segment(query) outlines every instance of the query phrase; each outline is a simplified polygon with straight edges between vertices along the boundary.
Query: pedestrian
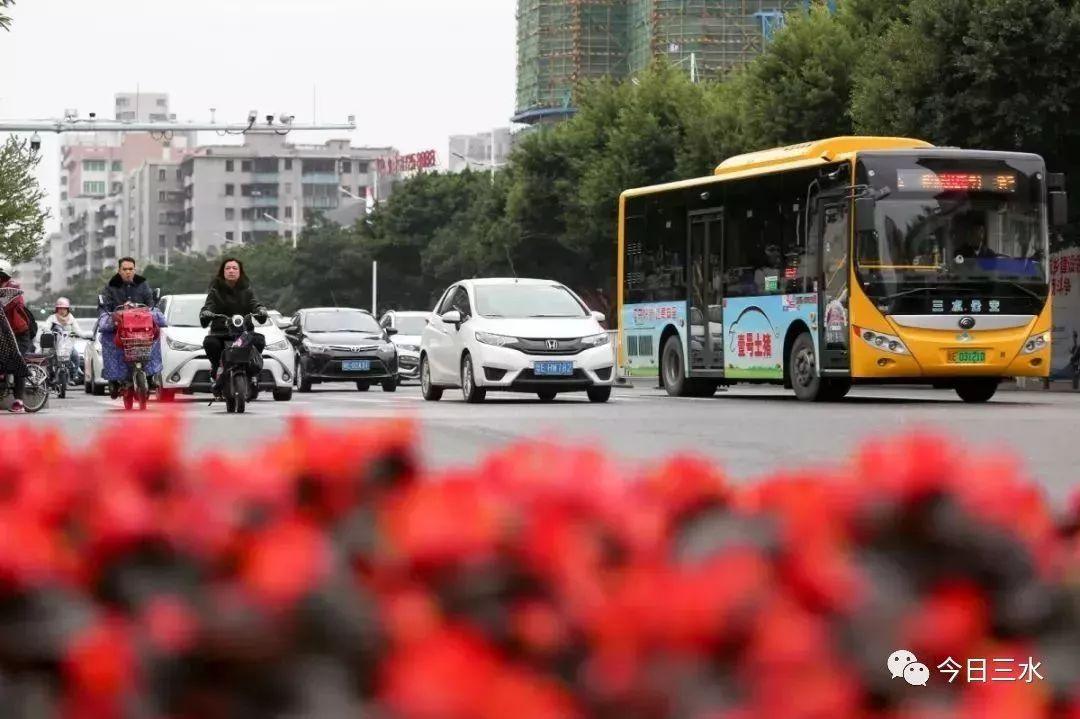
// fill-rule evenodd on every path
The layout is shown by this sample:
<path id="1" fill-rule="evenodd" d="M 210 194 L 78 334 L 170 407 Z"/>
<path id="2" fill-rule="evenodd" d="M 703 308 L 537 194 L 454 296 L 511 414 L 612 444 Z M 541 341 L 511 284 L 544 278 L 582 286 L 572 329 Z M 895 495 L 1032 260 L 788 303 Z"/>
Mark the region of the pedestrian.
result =
<path id="1" fill-rule="evenodd" d="M 0 261 L 0 290 L 4 302 L 3 311 L 3 322 L 5 326 L 0 328 L 0 366 L 5 376 L 9 374 L 13 376 L 13 401 L 9 411 L 18 414 L 26 413 L 24 402 L 26 380 L 30 375 L 24 356 L 34 351 L 34 339 L 37 333 L 37 323 L 32 314 L 26 306 L 20 284 L 12 278 L 12 267 L 5 261 Z"/>
<path id="2" fill-rule="evenodd" d="M 268 316 L 267 309 L 257 299 L 253 288 L 240 260 L 232 257 L 226 257 L 221 263 L 217 273 L 210 285 L 205 303 L 200 313 L 201 326 L 211 328 L 202 345 L 211 364 L 212 390 L 215 397 L 220 395 L 220 362 L 229 333 L 223 316 L 246 315 L 250 314 L 261 323 L 266 322 Z M 255 332 L 254 346 L 260 354 L 265 348 L 265 336 Z"/>

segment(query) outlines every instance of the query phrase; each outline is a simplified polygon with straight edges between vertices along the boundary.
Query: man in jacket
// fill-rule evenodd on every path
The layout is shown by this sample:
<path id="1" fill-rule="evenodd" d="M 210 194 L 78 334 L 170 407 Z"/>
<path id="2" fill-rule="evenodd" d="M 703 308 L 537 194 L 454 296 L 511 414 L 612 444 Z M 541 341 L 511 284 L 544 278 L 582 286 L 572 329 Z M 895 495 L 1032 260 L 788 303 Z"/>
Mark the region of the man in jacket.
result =
<path id="1" fill-rule="evenodd" d="M 136 273 L 136 264 L 134 259 L 130 257 L 123 257 L 118 264 L 118 271 L 110 280 L 101 293 L 98 310 L 99 314 L 115 312 L 117 308 L 128 302 L 141 304 L 151 308 L 155 303 L 153 292 L 145 278 Z"/>
<path id="2" fill-rule="evenodd" d="M 250 314 L 261 323 L 267 320 L 267 310 L 257 299 L 251 284 L 245 273 L 241 261 L 227 256 L 222 262 L 217 274 L 210 285 L 205 303 L 200 313 L 200 321 L 203 327 L 209 327 L 210 331 L 203 344 L 211 365 L 211 375 L 214 379 L 213 390 L 215 395 L 220 394 L 220 362 L 229 333 L 224 316 L 245 315 Z M 254 346 L 261 353 L 265 347 L 265 336 L 255 333 Z"/>

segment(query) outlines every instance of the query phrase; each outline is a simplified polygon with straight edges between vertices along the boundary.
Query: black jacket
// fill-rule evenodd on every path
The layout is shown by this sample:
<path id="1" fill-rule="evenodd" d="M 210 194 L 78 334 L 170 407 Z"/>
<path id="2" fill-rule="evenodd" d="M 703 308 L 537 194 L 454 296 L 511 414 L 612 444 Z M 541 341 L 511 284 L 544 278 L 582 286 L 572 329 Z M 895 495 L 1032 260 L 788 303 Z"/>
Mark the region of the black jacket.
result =
<path id="1" fill-rule="evenodd" d="M 112 313 L 121 305 L 129 301 L 141 304 L 152 308 L 155 304 L 152 290 L 144 277 L 135 274 L 133 284 L 125 284 L 117 272 L 101 292 L 102 301 L 98 308 L 99 314 L 106 312 Z"/>
<path id="2" fill-rule="evenodd" d="M 200 321 L 203 327 L 210 326 L 210 335 L 227 335 L 228 331 L 224 320 L 211 317 L 217 314 L 228 316 L 252 314 L 266 316 L 266 309 L 256 298 L 250 282 L 243 274 L 235 286 L 230 287 L 226 281 L 219 277 L 214 279 L 209 288 L 206 301 L 200 313 Z"/>

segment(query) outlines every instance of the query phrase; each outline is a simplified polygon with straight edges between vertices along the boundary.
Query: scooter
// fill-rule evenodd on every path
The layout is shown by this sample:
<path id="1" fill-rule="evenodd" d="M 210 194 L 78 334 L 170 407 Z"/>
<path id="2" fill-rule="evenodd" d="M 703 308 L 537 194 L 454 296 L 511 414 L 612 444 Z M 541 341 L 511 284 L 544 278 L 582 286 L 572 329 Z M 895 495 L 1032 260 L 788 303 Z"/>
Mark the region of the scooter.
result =
<path id="1" fill-rule="evenodd" d="M 41 348 L 43 353 L 48 359 L 48 365 L 51 389 L 57 393 L 58 398 L 62 399 L 66 398 L 68 386 L 72 384 L 72 378 L 69 366 L 73 345 L 71 333 L 54 326 L 53 331 L 44 333 L 41 338 Z"/>
<path id="2" fill-rule="evenodd" d="M 129 304 L 114 313 L 116 328 L 115 343 L 123 349 L 124 360 L 131 369 L 131 380 L 123 383 L 119 390 L 123 398 L 125 410 L 131 410 L 137 401 L 140 410 L 145 410 L 149 396 L 149 377 L 145 369 L 150 359 L 152 349 L 158 338 L 158 329 L 154 321 L 151 309 L 143 305 Z"/>
<path id="3" fill-rule="evenodd" d="M 255 344 L 255 332 L 251 314 L 230 316 L 216 315 L 226 321 L 226 326 L 229 333 L 229 342 L 225 347 L 221 358 L 220 379 L 221 394 L 225 401 L 227 412 L 241 414 L 245 412 L 247 403 L 254 398 L 258 391 L 257 382 L 263 366 L 262 356 Z"/>

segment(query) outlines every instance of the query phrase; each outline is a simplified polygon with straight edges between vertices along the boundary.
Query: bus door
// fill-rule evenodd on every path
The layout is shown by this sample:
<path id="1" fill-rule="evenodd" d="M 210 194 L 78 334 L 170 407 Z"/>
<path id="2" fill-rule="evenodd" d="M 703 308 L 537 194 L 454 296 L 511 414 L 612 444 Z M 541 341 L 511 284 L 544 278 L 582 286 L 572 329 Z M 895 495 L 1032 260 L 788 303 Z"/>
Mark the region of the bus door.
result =
<path id="1" fill-rule="evenodd" d="M 850 370 L 849 325 L 849 260 L 850 228 L 849 223 L 850 199 L 845 196 L 823 196 L 816 199 L 814 217 L 811 226 L 816 236 L 811 244 L 820 259 L 820 271 L 816 285 L 819 297 L 819 363 L 822 374 L 847 374 Z"/>
<path id="2" fill-rule="evenodd" d="M 694 370 L 723 369 L 723 328 L 722 305 L 723 269 L 721 260 L 723 236 L 723 210 L 721 208 L 689 213 L 688 266 L 688 314 L 690 367 Z"/>

